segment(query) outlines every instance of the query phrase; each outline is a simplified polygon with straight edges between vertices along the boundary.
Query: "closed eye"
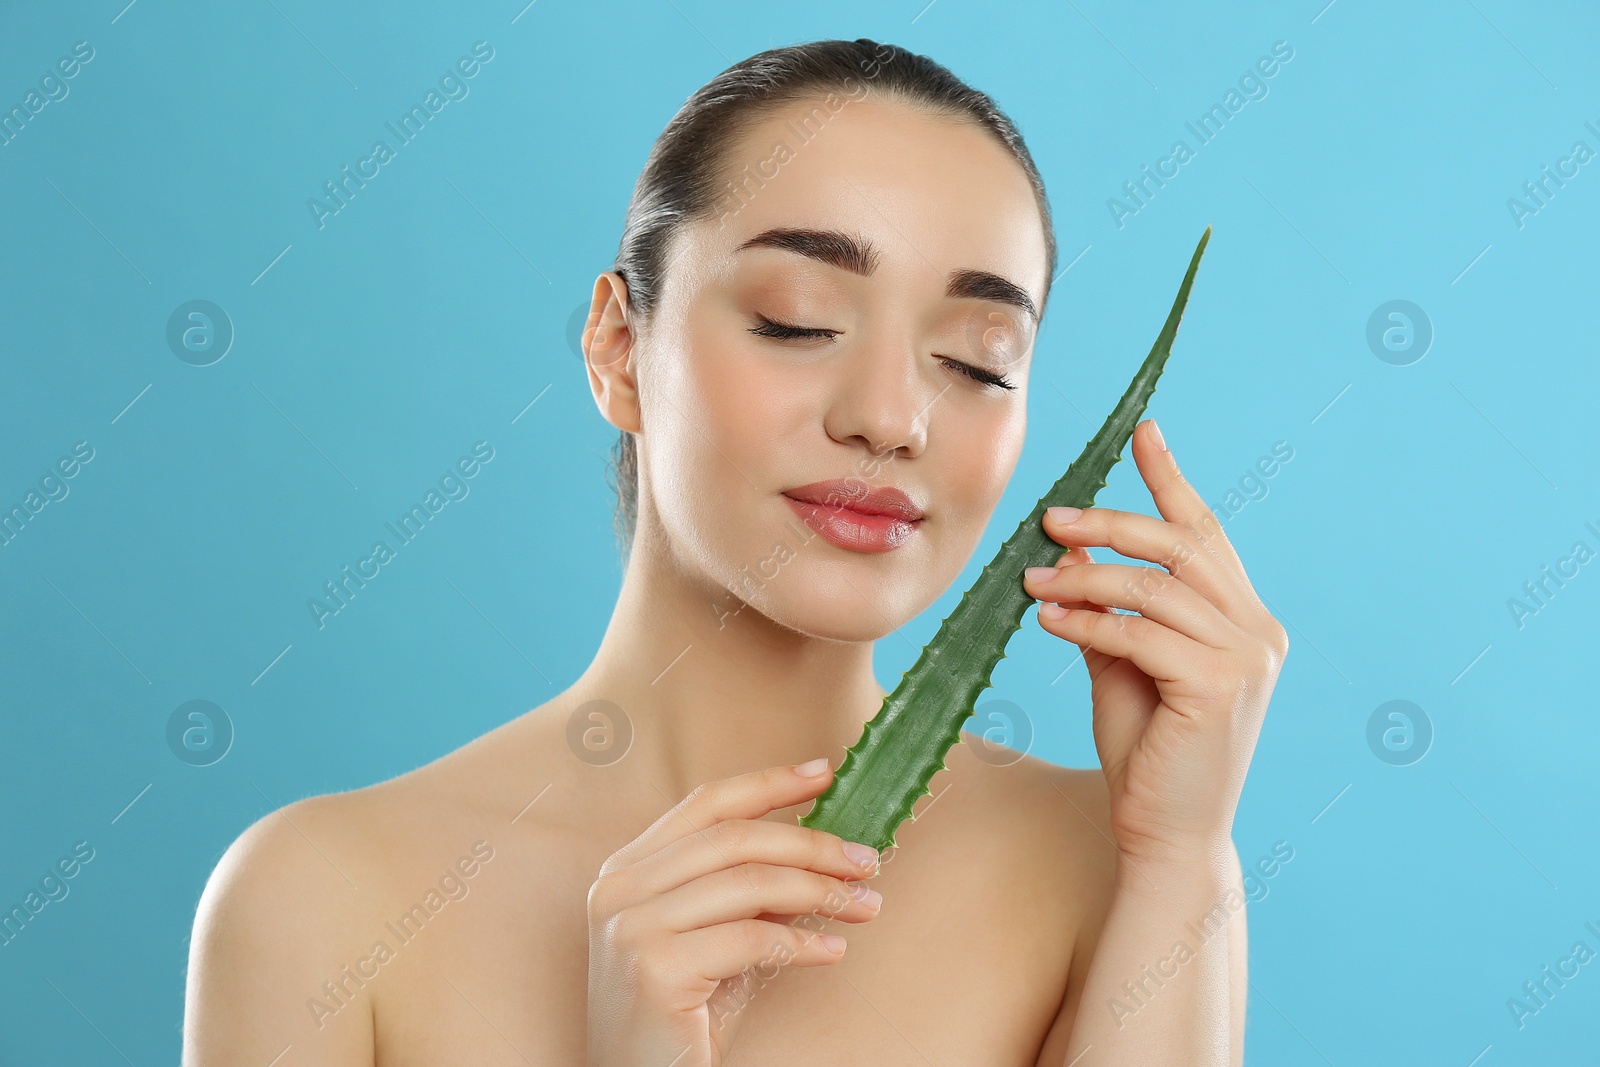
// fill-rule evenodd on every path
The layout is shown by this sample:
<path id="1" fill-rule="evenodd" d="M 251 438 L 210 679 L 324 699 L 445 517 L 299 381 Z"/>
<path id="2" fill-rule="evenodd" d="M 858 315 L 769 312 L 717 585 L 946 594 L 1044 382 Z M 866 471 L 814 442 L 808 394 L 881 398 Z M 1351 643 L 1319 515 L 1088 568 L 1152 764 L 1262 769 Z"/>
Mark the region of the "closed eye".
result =
<path id="1" fill-rule="evenodd" d="M 757 315 L 760 325 L 748 330 L 755 335 L 780 339 L 789 339 L 831 337 L 840 331 L 818 328 L 805 328 L 777 322 Z"/>
<path id="2" fill-rule="evenodd" d="M 748 329 L 751 334 L 781 340 L 830 338 L 842 331 L 823 328 L 807 328 L 774 321 L 763 316 L 757 316 L 760 325 Z M 949 368 L 982 384 L 1013 391 L 1017 387 L 1010 379 L 948 357 L 939 356 L 940 360 Z"/>
<path id="3" fill-rule="evenodd" d="M 947 357 L 939 357 L 948 366 L 983 384 L 996 386 L 1008 390 L 1013 390 L 1017 387 L 1010 379 Z"/>

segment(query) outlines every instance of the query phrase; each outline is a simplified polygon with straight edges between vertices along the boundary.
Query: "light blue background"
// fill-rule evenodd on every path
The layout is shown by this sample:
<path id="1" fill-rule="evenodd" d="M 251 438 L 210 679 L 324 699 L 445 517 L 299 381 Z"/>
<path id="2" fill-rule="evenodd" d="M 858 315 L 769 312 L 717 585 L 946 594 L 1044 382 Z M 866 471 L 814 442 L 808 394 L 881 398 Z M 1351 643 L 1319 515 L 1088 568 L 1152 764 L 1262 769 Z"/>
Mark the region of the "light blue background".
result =
<path id="1" fill-rule="evenodd" d="M 996 98 L 1027 136 L 1051 194 L 1064 272 L 1039 341 L 1026 451 L 982 545 L 947 596 L 879 649 L 880 680 L 890 688 L 972 578 L 1108 412 L 1156 334 L 1199 233 L 1215 226 L 1174 355 L 1152 407 L 1189 478 L 1216 504 L 1280 440 L 1295 453 L 1225 528 L 1293 641 L 1243 796 L 1234 838 L 1247 865 L 1285 840 L 1295 851 L 1250 909 L 1249 1057 L 1260 1064 L 1548 1064 L 1593 1052 L 1600 1029 L 1600 962 L 1591 963 L 1519 1030 L 1506 1002 L 1600 923 L 1594 687 L 1600 564 L 1589 563 L 1519 630 L 1506 602 L 1600 527 L 1593 420 L 1600 163 L 1590 163 L 1520 228 L 1506 202 L 1600 123 L 1593 7 L 1480 0 L 1399 7 L 1356 0 L 1193 9 L 1188 5 L 910 3 L 770 5 L 720 3 L 406 5 L 117 1 L 0 8 L 0 104 L 9 110 L 81 39 L 96 55 L 1 153 L 0 507 L 10 509 L 81 439 L 96 455 L 0 554 L 5 826 L 0 901 L 9 910 L 77 840 L 96 856 L 0 955 L 0 1058 L 5 1063 L 152 1064 L 177 1060 L 188 935 L 200 888 L 222 850 L 250 821 L 298 797 L 370 784 L 427 762 L 554 695 L 589 663 L 620 583 L 603 460 L 615 435 L 594 410 L 568 322 L 614 254 L 628 195 L 653 139 L 689 93 L 726 66 L 763 48 L 815 38 L 870 36 L 929 54 Z M 1040 757 L 1094 766 L 1084 671 L 1028 616 L 990 693 L 1027 709 Z M 305 604 L 482 439 L 496 458 L 320 632 Z M 319 231 L 305 204 L 481 39 L 496 50 L 469 86 Z M 1295 52 L 1253 100 L 1120 230 L 1106 201 L 1157 159 L 1278 40 Z M 174 708 L 196 698 L 222 705 L 237 731 L 226 758 L 202 769 L 175 759 L 164 732 Z M 194 298 L 217 302 L 237 331 L 227 357 L 203 369 L 176 359 L 164 336 L 173 309 Z M 1368 716 L 1393 698 L 1424 708 L 1436 736 L 1419 763 L 1392 767 L 1367 747 Z M 1436 334 L 1424 359 L 1395 367 L 1367 347 L 1368 316 L 1392 298 L 1420 304 Z M 1116 467 L 1099 504 L 1154 512 L 1130 459 Z"/>

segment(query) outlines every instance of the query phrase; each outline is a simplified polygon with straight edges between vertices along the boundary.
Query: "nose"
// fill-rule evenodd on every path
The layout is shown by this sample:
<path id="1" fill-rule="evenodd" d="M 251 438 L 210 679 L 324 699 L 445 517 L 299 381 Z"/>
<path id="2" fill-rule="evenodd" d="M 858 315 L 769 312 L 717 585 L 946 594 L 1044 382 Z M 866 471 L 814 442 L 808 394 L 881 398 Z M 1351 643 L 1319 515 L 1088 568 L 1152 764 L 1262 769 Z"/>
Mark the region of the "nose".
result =
<path id="1" fill-rule="evenodd" d="M 926 449 L 929 419 L 939 393 L 929 388 L 917 371 L 916 353 L 909 345 L 867 341 L 849 359 L 840 361 L 841 371 L 825 421 L 825 428 L 832 439 L 864 448 L 881 463 L 917 457 Z"/>

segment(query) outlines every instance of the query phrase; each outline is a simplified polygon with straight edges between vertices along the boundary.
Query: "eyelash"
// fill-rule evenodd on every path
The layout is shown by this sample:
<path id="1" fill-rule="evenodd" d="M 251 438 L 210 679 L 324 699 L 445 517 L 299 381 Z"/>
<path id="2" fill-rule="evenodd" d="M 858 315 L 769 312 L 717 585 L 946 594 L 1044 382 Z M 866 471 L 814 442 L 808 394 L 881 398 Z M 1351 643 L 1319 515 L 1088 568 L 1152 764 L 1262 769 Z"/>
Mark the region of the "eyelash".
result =
<path id="1" fill-rule="evenodd" d="M 799 327 L 777 322 L 762 316 L 756 316 L 762 325 L 748 329 L 751 334 L 781 340 L 830 337 L 838 331 Z M 981 384 L 996 386 L 1008 390 L 1013 390 L 1017 387 L 1009 378 L 986 371 L 947 357 L 938 357 L 949 366 Z"/>

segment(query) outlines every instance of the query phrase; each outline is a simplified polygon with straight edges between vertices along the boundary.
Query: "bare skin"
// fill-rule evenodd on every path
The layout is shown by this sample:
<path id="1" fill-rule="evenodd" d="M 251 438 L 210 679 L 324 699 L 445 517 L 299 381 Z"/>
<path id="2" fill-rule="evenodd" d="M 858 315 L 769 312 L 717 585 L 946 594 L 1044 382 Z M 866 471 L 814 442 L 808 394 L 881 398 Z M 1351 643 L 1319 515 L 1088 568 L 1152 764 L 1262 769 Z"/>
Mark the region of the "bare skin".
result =
<path id="1" fill-rule="evenodd" d="M 500 729 L 433 765 L 370 789 L 299 802 L 259 823 L 218 871 L 225 899 L 197 929 L 195 951 L 207 962 L 191 982 L 185 1064 L 266 1063 L 290 1045 L 280 1064 L 580 1064 L 585 1062 L 586 896 L 603 863 L 670 807 L 625 759 L 608 768 L 583 765 L 566 749 L 565 714 L 576 693 Z M 1067 771 L 1028 757 L 1008 768 L 983 763 L 961 744 L 907 825 L 871 883 L 885 898 L 878 919 L 825 924 L 850 942 L 837 965 L 783 968 L 750 994 L 728 1064 L 903 1063 L 1031 1064 L 1059 1009 L 1075 957 L 1080 981 L 1109 894 L 1114 865 L 1098 772 Z M 390 929 L 480 840 L 495 850 L 469 879 L 467 896 L 447 903 L 404 945 Z M 362 968 L 373 976 L 341 1008 L 321 987 L 366 958 L 380 939 L 395 950 L 391 961 Z M 791 826 L 805 803 L 762 819 Z M 311 997 L 336 1010 L 315 1024 Z M 234 861 L 249 869 L 248 885 L 227 868 Z"/>
<path id="2" fill-rule="evenodd" d="M 594 402 L 610 424 L 639 435 L 639 530 L 611 623 L 590 667 L 561 695 L 438 761 L 372 788 L 301 801 L 254 824 L 221 860 L 200 903 L 191 951 L 184 1064 L 375 1064 L 669 1064 L 683 1049 L 684 998 L 725 995 L 738 967 L 708 976 L 704 931 L 741 918 L 781 923 L 826 889 L 857 880 L 838 840 L 794 825 L 828 777 L 805 784 L 789 768 L 820 756 L 836 763 L 885 696 L 872 671 L 873 644 L 928 608 L 970 559 L 1021 452 L 1033 324 L 1011 304 L 945 295 L 947 273 L 963 267 L 1001 275 L 1043 307 L 1046 262 L 1037 205 L 1016 161 L 982 129 L 877 98 L 852 99 L 736 214 L 686 228 L 675 247 L 659 309 L 648 323 L 631 312 L 625 280 L 610 271 L 597 279 L 585 353 Z M 1067 552 L 1058 575 L 1029 580 L 1036 597 L 1080 609 L 1039 625 L 1085 653 L 1095 685 L 1095 736 L 1108 771 L 1065 769 L 973 739 L 955 748 L 870 884 L 882 905 L 851 901 L 821 928 L 848 940 L 842 957 L 812 945 L 740 988 L 747 1003 L 677 1064 L 1066 1064 L 1091 1039 L 1121 1062 L 1238 1063 L 1243 1052 L 1243 909 L 1127 1026 L 1107 1024 L 1118 983 L 1163 953 L 1180 927 L 1242 884 L 1227 829 L 1273 675 L 1271 621 L 1245 615 L 1247 585 L 1216 537 L 1189 572 L 1213 601 L 1231 597 L 1226 620 L 1162 587 L 1146 606 L 1173 626 L 1147 643 L 1166 658 L 1143 675 L 1117 633 L 1093 634 L 1080 616 L 1134 605 L 1092 575 L 1091 543 L 1157 562 L 1174 557 L 1168 523 L 1092 508 L 1076 531 L 1045 524 Z M 797 527 L 782 490 L 856 472 L 874 461 L 871 483 L 906 489 L 927 513 L 906 545 L 875 555 L 808 540 L 763 584 L 739 579 Z M 638 914 L 662 924 L 668 898 L 700 918 L 631 942 L 607 918 L 642 881 L 617 876 L 667 843 L 715 829 L 706 814 L 735 796 L 765 829 L 743 878 L 709 873 L 640 898 Z M 1240 692 L 1236 731 L 1178 769 L 1137 746 L 1172 716 L 1217 718 L 1208 693 Z M 866 275 L 781 248 L 737 248 L 770 227 L 805 227 L 857 234 L 878 252 Z M 615 762 L 581 757 L 568 723 L 592 699 L 622 708 L 633 738 Z M 1144 426 L 1133 453 L 1167 520 L 1198 502 Z M 973 323 L 998 322 L 1013 392 L 973 380 L 944 357 L 981 365 Z M 1201 661 L 1168 602 L 1228 641 L 1248 625 L 1263 636 Z M 754 314 L 831 329 L 833 340 L 781 341 L 749 334 Z M 765 159 L 791 112 L 768 117 L 741 139 L 734 161 Z M 1185 704 L 1167 676 L 1172 662 L 1200 695 Z M 1095 1023 L 1073 1027 L 1087 988 Z M 656 978 L 655 997 L 640 998 L 641 973 Z"/>

